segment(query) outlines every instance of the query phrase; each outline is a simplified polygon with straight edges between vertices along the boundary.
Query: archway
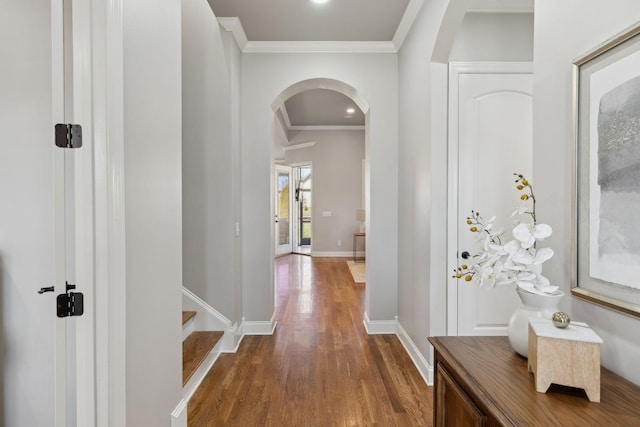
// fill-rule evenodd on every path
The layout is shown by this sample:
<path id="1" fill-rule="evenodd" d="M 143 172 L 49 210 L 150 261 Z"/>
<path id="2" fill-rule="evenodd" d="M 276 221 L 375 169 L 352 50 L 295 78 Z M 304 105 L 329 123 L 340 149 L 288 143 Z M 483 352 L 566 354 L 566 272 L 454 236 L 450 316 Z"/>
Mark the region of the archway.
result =
<path id="1" fill-rule="evenodd" d="M 326 78 L 314 78 L 297 82 L 283 90 L 275 99 L 271 105 L 273 115 L 271 124 L 272 128 L 272 137 L 274 141 L 278 138 L 278 133 L 284 144 L 301 145 L 315 144 L 315 140 L 311 143 L 291 143 L 295 138 L 290 139 L 285 135 L 278 131 L 280 127 L 284 127 L 286 133 L 286 126 L 278 123 L 278 116 L 282 117 L 282 112 L 285 102 L 295 96 L 305 92 L 319 89 L 332 91 L 342 95 L 350 100 L 349 104 L 355 104 L 362 112 L 364 116 L 364 127 L 359 128 L 359 138 L 363 138 L 364 146 L 364 154 L 360 150 L 361 167 L 357 167 L 358 170 L 357 175 L 362 170 L 358 184 L 362 181 L 362 187 L 357 188 L 360 194 L 357 198 L 357 206 L 354 207 L 350 205 L 350 200 L 342 204 L 342 217 L 344 222 L 345 214 L 344 210 L 350 212 L 349 217 L 355 224 L 356 218 L 356 210 L 366 213 L 369 209 L 369 158 L 368 154 L 369 134 L 369 113 L 370 107 L 368 102 L 357 89 L 350 85 L 338 80 Z M 352 237 L 352 233 L 358 232 L 360 226 L 356 226 L 353 230 L 349 229 L 347 234 L 342 223 L 341 238 L 338 242 L 338 246 L 341 246 L 341 242 L 345 243 L 345 248 L 339 248 L 334 252 L 330 252 L 335 249 L 325 250 L 321 253 L 314 249 L 314 255 L 323 256 L 347 256 L 347 254 L 354 253 L 356 249 L 349 246 L 356 240 Z M 275 169 L 282 167 L 278 165 L 278 157 L 274 154 L 278 151 L 275 146 L 271 155 L 272 172 L 271 176 L 275 178 Z M 270 188 L 271 195 L 270 200 L 275 204 L 277 189 L 275 183 Z M 276 241 L 279 237 L 274 231 L 272 234 L 272 247 L 276 247 Z M 366 248 L 361 247 L 363 241 L 359 239 L 357 248 L 359 253 L 361 248 L 366 252 Z M 291 157 L 287 156 L 288 160 L 287 165 L 291 164 Z M 365 293 L 368 293 L 368 287 L 365 287 Z M 366 221 L 365 222 L 365 233 L 367 232 Z M 349 194 L 354 196 L 353 189 Z M 326 133 L 321 130 L 319 133 Z M 306 161 L 311 160 L 307 157 Z M 347 249 L 342 252 L 341 249 Z M 275 290 L 275 282 L 273 285 Z"/>

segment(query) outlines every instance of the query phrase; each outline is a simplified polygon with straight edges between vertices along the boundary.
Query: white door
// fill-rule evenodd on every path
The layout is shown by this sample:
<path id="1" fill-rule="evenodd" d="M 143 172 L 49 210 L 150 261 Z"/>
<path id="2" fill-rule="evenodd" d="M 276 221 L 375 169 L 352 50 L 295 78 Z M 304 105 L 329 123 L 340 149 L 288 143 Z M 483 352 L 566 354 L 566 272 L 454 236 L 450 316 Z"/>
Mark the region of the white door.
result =
<path id="1" fill-rule="evenodd" d="M 521 173 L 530 178 L 532 169 L 532 83 L 531 64 L 513 63 L 451 63 L 450 68 L 450 182 L 450 216 L 453 220 L 449 228 L 449 272 L 465 261 L 457 256 L 465 251 L 475 253 L 475 234 L 470 232 L 466 220 L 473 209 L 486 219 L 496 216 L 495 225 L 504 227 L 506 239 L 510 237 L 512 226 L 511 213 L 520 206 L 519 191 L 515 188 L 514 173 Z M 461 279 L 449 278 L 448 291 L 448 335 L 506 335 L 509 318 L 519 303 L 515 290 L 510 287 L 482 289 Z"/>
<path id="2" fill-rule="evenodd" d="M 0 358 L 0 366 L 4 389 L 1 424 L 19 426 L 46 426 L 65 427 L 75 424 L 75 419 L 69 410 L 74 408 L 73 397 L 68 398 L 69 384 L 75 380 L 71 374 L 75 362 L 68 357 L 68 319 L 57 318 L 57 295 L 66 293 L 66 281 L 74 281 L 67 273 L 67 242 L 72 236 L 67 235 L 65 205 L 74 203 L 65 197 L 65 190 L 73 186 L 72 177 L 66 177 L 65 150 L 54 146 L 54 123 L 65 123 L 64 78 L 64 0 L 40 0 L 24 2 L 5 2 L 0 13 L 0 27 L 5 35 L 0 42 L 0 55 L 7 59 L 0 68 L 0 176 L 0 283 L 2 290 L 0 316 L 4 353 Z"/>
<path id="3" fill-rule="evenodd" d="M 275 221 L 275 252 L 276 256 L 292 252 L 292 226 L 291 213 L 293 192 L 292 189 L 292 172 L 291 167 L 279 165 L 275 165 L 275 211 L 274 215 Z"/>

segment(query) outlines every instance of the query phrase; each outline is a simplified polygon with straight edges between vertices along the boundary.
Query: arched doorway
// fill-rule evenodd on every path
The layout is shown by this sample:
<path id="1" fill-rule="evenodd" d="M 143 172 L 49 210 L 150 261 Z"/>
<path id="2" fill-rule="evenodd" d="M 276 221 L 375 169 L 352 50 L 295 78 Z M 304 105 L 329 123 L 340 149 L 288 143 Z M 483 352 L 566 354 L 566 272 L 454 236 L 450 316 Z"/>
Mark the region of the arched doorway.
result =
<path id="1" fill-rule="evenodd" d="M 336 162 L 332 168 L 333 191 L 341 194 L 329 203 L 326 193 L 329 184 L 325 181 L 324 192 L 318 192 L 318 206 L 322 206 L 321 212 L 312 208 L 314 218 L 310 220 L 314 234 L 318 231 L 318 245 L 313 247 L 313 256 L 339 256 L 349 260 L 355 256 L 356 249 L 353 245 L 357 243 L 357 254 L 361 263 L 366 253 L 365 240 L 353 238 L 355 233 L 366 233 L 366 214 L 369 197 L 369 160 L 367 154 L 369 104 L 355 88 L 338 80 L 323 78 L 317 78 L 298 82 L 283 90 L 272 103 L 273 119 L 272 123 L 274 143 L 271 156 L 274 184 L 271 188 L 274 213 L 277 217 L 272 235 L 276 256 L 282 254 L 283 227 L 293 222 L 292 243 L 305 242 L 309 235 L 302 232 L 309 218 L 296 217 L 296 206 L 309 200 L 299 196 L 307 195 L 308 188 L 297 187 L 295 173 L 289 180 L 293 188 L 281 188 L 286 169 L 291 166 L 293 171 L 300 165 L 311 166 L 314 171 L 314 188 L 316 169 L 320 180 L 323 172 L 323 160 L 325 177 L 328 172 L 326 162 L 328 151 Z M 350 123 L 348 119 L 337 126 L 324 124 L 320 126 L 293 126 L 289 121 L 294 100 L 312 93 L 306 101 L 315 101 L 325 95 L 341 106 L 341 114 L 355 113 L 358 119 Z M 284 219 L 282 209 L 282 195 L 290 195 L 291 214 Z M 324 159 L 315 164 L 314 156 Z M 293 252 L 297 252 L 296 247 L 291 245 Z M 300 239 L 296 239 L 296 233 L 301 234 Z M 297 221 L 301 225 L 296 229 Z M 345 161 L 350 165 L 345 168 Z M 342 183 L 336 186 L 338 180 Z"/>

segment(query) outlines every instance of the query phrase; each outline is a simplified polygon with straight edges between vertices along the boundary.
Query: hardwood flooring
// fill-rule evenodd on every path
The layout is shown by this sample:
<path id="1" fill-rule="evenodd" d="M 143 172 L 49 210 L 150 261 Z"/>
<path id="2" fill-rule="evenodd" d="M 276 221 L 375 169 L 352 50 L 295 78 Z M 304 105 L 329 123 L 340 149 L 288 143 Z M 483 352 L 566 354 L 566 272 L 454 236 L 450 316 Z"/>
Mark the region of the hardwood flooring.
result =
<path id="1" fill-rule="evenodd" d="M 276 306 L 277 327 L 273 336 L 248 336 L 244 338 L 236 354 L 222 354 L 190 401 L 188 408 L 188 427 L 240 426 L 430 426 L 432 422 L 432 388 L 426 385 L 398 339 L 395 335 L 367 335 L 362 321 L 364 310 L 364 285 L 353 282 L 344 258 L 313 258 L 296 254 L 276 258 L 277 301 Z"/>

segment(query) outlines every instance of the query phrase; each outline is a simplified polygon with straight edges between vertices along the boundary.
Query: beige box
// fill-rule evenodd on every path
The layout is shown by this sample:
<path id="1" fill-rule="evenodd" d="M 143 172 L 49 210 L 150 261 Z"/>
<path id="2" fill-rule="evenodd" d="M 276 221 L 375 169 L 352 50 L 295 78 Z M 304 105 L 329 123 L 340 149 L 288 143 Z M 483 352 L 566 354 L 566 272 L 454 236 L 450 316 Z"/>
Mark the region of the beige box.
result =
<path id="1" fill-rule="evenodd" d="M 573 322 L 565 329 L 555 327 L 550 319 L 531 318 L 529 322 L 528 349 L 528 368 L 533 374 L 537 392 L 546 393 L 551 383 L 584 389 L 589 400 L 593 402 L 600 402 L 600 352 L 602 340 L 596 333 L 585 324 Z"/>

